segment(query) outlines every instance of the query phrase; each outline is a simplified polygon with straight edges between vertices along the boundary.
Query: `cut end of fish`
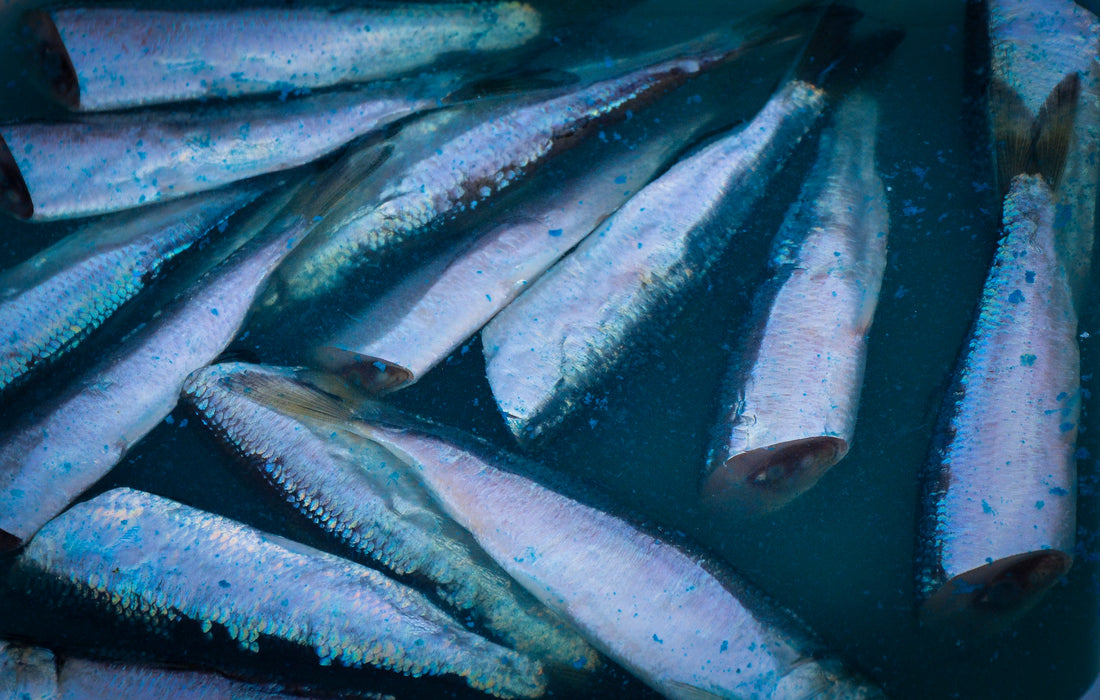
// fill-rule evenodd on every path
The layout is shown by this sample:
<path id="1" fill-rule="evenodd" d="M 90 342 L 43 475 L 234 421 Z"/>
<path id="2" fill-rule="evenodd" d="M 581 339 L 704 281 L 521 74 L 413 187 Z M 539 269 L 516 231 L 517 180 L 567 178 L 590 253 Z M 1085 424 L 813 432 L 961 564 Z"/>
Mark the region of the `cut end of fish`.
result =
<path id="1" fill-rule="evenodd" d="M 50 96 L 72 111 L 80 109 L 80 92 L 79 79 L 69 53 L 49 12 L 35 9 L 26 15 L 25 23 L 36 38 L 35 52 L 39 69 L 43 73 Z"/>
<path id="2" fill-rule="evenodd" d="M 34 208 L 29 190 L 17 164 L 2 136 L 0 136 L 0 205 L 11 214 L 21 219 L 30 219 L 34 212 Z"/>
<path id="3" fill-rule="evenodd" d="M 840 460 L 849 450 L 848 442 L 835 436 L 815 436 L 759 448 L 735 454 L 716 466 L 704 479 L 701 489 L 702 500 L 712 507 L 727 509 L 744 515 L 759 515 L 782 507 L 813 486 L 825 472 Z"/>
<path id="4" fill-rule="evenodd" d="M 314 351 L 314 357 L 317 364 L 323 369 L 334 374 L 372 394 L 383 394 L 392 392 L 410 385 L 418 379 L 409 369 L 382 359 L 330 346 L 321 346 Z"/>
<path id="5" fill-rule="evenodd" d="M 1068 553 L 1057 550 L 1043 550 L 1007 557 L 961 574 L 949 580 L 925 600 L 921 608 L 922 621 L 929 623 L 946 623 L 964 617 L 986 629 L 995 630 L 997 621 L 1006 623 L 1017 618 L 1032 608 L 1057 581 L 1069 571 L 1073 559 Z"/>
<path id="6" fill-rule="evenodd" d="M 19 537 L 0 528 L 0 552 L 4 552 L 11 551 L 23 545 L 23 540 Z"/>

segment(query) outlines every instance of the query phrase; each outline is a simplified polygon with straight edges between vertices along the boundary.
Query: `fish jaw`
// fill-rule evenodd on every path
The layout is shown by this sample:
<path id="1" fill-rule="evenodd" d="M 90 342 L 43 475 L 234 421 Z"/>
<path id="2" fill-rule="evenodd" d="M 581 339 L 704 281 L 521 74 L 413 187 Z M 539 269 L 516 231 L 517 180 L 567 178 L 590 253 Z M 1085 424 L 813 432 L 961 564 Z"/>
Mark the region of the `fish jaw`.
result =
<path id="1" fill-rule="evenodd" d="M 822 435 L 769 444 L 759 447 L 738 452 L 725 458 L 704 478 L 702 489 L 703 500 L 712 507 L 730 508 L 732 512 L 756 515 L 779 509 L 813 486 L 827 471 L 848 453 L 849 442 L 841 437 Z"/>

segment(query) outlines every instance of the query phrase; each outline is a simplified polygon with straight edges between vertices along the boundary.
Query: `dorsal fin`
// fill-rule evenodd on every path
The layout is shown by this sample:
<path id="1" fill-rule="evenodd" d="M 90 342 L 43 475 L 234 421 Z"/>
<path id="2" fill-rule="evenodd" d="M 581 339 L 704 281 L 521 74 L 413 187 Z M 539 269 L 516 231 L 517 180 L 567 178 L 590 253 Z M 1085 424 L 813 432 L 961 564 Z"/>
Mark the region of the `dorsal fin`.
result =
<path id="1" fill-rule="evenodd" d="M 1072 72 L 1064 77 L 1062 81 L 1054 88 L 1042 106 L 1036 119 L 1034 149 L 1036 169 L 1047 181 L 1053 189 L 1057 187 L 1062 176 L 1073 131 L 1080 89 L 1080 78 L 1078 72 Z"/>

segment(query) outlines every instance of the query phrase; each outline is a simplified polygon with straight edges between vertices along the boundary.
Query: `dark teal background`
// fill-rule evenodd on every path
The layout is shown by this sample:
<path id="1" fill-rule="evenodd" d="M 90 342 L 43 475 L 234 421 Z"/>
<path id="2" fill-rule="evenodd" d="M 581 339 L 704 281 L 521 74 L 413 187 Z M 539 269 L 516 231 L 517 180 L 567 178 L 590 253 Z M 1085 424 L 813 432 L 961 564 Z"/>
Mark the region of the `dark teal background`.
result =
<path id="1" fill-rule="evenodd" d="M 804 149 L 778 181 L 754 225 L 740 235 L 736 248 L 680 317 L 666 324 L 560 433 L 535 454 L 540 460 L 600 484 L 622 504 L 673 531 L 685 532 L 803 617 L 832 647 L 900 698 L 1076 698 L 1090 684 L 1100 662 L 1095 555 L 1100 477 L 1096 399 L 1087 399 L 1081 437 L 1078 557 L 1073 569 L 1032 612 L 1005 633 L 981 641 L 920 630 L 913 613 L 912 564 L 918 473 L 926 456 L 938 409 L 973 312 L 996 238 L 999 203 L 973 137 L 976 115 L 967 109 L 965 4 L 956 0 L 907 0 L 889 3 L 859 2 L 871 20 L 904 27 L 907 38 L 870 86 L 882 103 L 877 164 L 889 190 L 891 222 L 889 263 L 870 342 L 863 401 L 853 450 L 813 490 L 777 514 L 749 523 L 706 516 L 694 506 L 695 488 L 728 346 L 735 341 L 754 286 L 761 278 L 766 249 L 815 147 Z M 185 409 L 181 409 L 138 445 L 96 491 L 126 483 L 339 551 L 309 529 L 216 447 Z M 583 12 L 584 3 L 547 3 L 552 33 L 563 44 L 552 60 L 606 56 L 658 46 L 703 31 L 768 3 L 651 0 Z M 398 404 L 471 430 L 500 444 L 511 444 L 486 385 L 479 341 L 473 340 L 415 386 L 392 398 Z M 665 118 L 716 105 L 732 122 L 752 116 L 785 70 L 785 56 L 772 51 L 692 84 L 669 97 Z M 19 13 L 41 3 L 0 1 L 0 120 L 63 117 L 33 89 L 17 23 Z M 0 633 L 18 633 L 77 648 L 101 645 L 94 625 L 82 628 L 75 608 L 48 613 L 46 596 L 25 596 L 10 588 L 0 599 Z M 152 310 L 153 300 L 139 300 L 125 317 L 29 388 L 1 399 L 4 425 L 36 403 Z M 8 267 L 73 229 L 70 223 L 32 225 L 0 219 L 0 268 Z M 237 356 L 275 363 L 295 362 L 299 348 L 283 335 L 258 328 L 236 346 Z M 300 340 L 333 326 L 345 310 L 326 302 L 284 322 Z M 618 672 L 584 690 L 562 685 L 560 696 L 627 697 L 649 692 Z M 1097 367 L 1100 320 L 1096 305 L 1086 302 L 1080 328 L 1094 336 L 1080 341 L 1086 390 Z M 203 655 L 198 635 L 170 641 L 165 647 L 186 656 Z M 436 697 L 440 688 L 397 682 L 392 689 L 403 697 Z M 653 126 L 640 111 L 641 125 L 622 125 L 623 138 L 642 138 Z M 553 167 L 560 177 L 594 158 L 573 158 Z M 260 655 L 257 668 L 294 668 Z"/>

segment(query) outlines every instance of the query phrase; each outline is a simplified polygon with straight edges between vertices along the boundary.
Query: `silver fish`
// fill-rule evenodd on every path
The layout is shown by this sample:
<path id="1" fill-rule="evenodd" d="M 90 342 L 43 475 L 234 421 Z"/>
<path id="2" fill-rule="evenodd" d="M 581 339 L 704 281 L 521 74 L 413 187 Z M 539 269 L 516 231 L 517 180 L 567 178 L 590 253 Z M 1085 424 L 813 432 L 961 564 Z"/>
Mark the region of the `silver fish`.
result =
<path id="1" fill-rule="evenodd" d="M 0 273 L 0 391 L 21 379 L 38 366 L 71 349 L 156 276 L 164 264 L 207 234 L 213 227 L 262 193 L 262 186 L 255 184 L 206 194 L 150 208 L 97 220 L 16 266 Z"/>
<path id="2" fill-rule="evenodd" d="M 44 220 L 71 218 L 122 210 L 220 187 L 236 181 L 305 164 L 331 152 L 358 137 L 409 114 L 437 106 L 440 94 L 433 94 L 435 82 L 446 83 L 444 78 L 429 78 L 424 81 L 400 82 L 392 87 L 323 94 L 280 102 L 208 106 L 184 112 L 151 113 L 145 112 L 87 116 L 75 121 L 59 123 L 23 123 L 0 126 L 0 165 L 0 170 L 7 174 L 0 200 L 9 212 L 23 219 Z"/>
<path id="3" fill-rule="evenodd" d="M 918 592 L 925 614 L 942 618 L 966 612 L 986 626 L 988 617 L 1008 618 L 1029 608 L 1071 566 L 1075 536 L 1076 466 L 1074 456 L 1080 406 L 1077 325 L 1068 275 L 1057 256 L 1054 201 L 1050 186 L 1038 174 L 1014 177 L 1004 203 L 1003 234 L 983 292 L 978 315 L 952 397 L 944 445 L 934 451 L 923 502 L 918 555 Z"/>
<path id="4" fill-rule="evenodd" d="M 599 665 L 596 653 L 573 629 L 518 588 L 478 546 L 468 534 L 441 514 L 401 461 L 376 444 L 329 424 L 281 410 L 283 405 L 251 391 L 251 381 L 304 382 L 292 371 L 229 362 L 205 368 L 189 376 L 181 396 L 199 412 L 203 420 L 237 454 L 253 467 L 298 510 L 365 558 L 399 575 L 412 574 L 431 582 L 450 607 L 476 619 L 507 646 L 544 661 L 577 670 L 590 670 Z"/>
<path id="5" fill-rule="evenodd" d="M 722 400 L 722 414 L 703 478 L 702 493 L 709 505 L 734 506 L 739 513 L 755 514 L 780 507 L 808 489 L 848 452 L 854 431 L 862 383 L 868 330 L 872 321 L 885 268 L 889 216 L 883 183 L 876 171 L 874 158 L 878 108 L 873 98 L 861 92 L 844 100 L 837 108 L 831 129 L 823 133 L 817 162 L 777 237 L 771 265 L 774 275 L 757 301 L 756 324 L 733 366 Z"/>
<path id="6" fill-rule="evenodd" d="M 992 82 L 990 104 L 1002 197 L 1016 173 L 1033 170 L 1018 161 L 1027 156 L 1031 133 L 1018 134 L 1016 126 L 1028 127 L 1054 88 L 1070 74 L 1076 74 L 1080 86 L 1070 135 L 1060 151 L 1061 163 L 1049 164 L 1045 170 L 1062 172 L 1054 190 L 1058 254 L 1070 277 L 1076 307 L 1080 311 L 1090 271 L 1095 236 L 1097 195 L 1100 184 L 1100 43 L 1100 19 L 1073 0 L 988 0 Z"/>
<path id="7" fill-rule="evenodd" d="M 262 644 L 274 638 L 312 649 L 321 665 L 373 666 L 409 675 L 459 675 L 472 687 L 503 697 L 537 697 L 545 690 L 540 664 L 467 631 L 435 607 L 423 595 L 368 568 L 306 546 L 158 496 L 120 487 L 78 504 L 42 528 L 21 553 L 16 564 L 23 579 L 58 586 L 62 596 L 93 601 L 153 630 L 169 631 L 181 620 L 195 621 L 207 634 L 217 624 L 245 651 L 259 652 Z"/>
<path id="8" fill-rule="evenodd" d="M 314 352 L 323 368 L 345 375 L 353 375 L 362 387 L 380 390 L 395 390 L 413 384 L 525 290 L 539 276 L 649 180 L 692 135 L 696 126 L 684 120 L 606 160 L 582 175 L 562 183 L 552 183 L 531 198 L 526 198 L 475 234 L 422 267 L 375 300 L 343 329 Z"/>
<path id="9" fill-rule="evenodd" d="M 123 454 L 171 412 L 187 374 L 213 361 L 233 339 L 263 281 L 300 239 L 300 227 L 288 226 L 248 241 L 149 322 L 122 340 L 114 349 L 75 378 L 57 397 L 38 408 L 0 437 L 0 549 L 18 546 L 115 465 Z M 266 225 L 288 199 L 292 187 L 257 210 L 231 237 L 244 239 Z"/>
<path id="10" fill-rule="evenodd" d="M 404 128 L 390 146 L 395 155 L 378 167 L 371 178 L 363 178 L 334 204 L 308 213 L 308 219 L 321 219 L 302 246 L 284 263 L 277 275 L 279 299 L 298 302 L 332 290 L 379 252 L 420 237 L 439 227 L 448 218 L 469 210 L 513 184 L 551 156 L 574 145 L 600 123 L 647 102 L 698 73 L 741 54 L 741 47 L 760 40 L 758 34 L 750 34 L 738 48 L 710 49 L 679 58 L 667 60 L 612 78 L 519 102 L 472 104 L 432 115 Z"/>
<path id="11" fill-rule="evenodd" d="M 212 698 L 231 698 L 235 700 L 288 700 L 320 696 L 283 693 L 276 685 L 251 683 L 235 680 L 211 672 L 162 668 L 156 666 L 91 660 L 77 657 L 58 657 L 48 649 L 0 641 L 0 698 L 7 700 L 112 700 L 119 698 L 138 700 L 152 700 L 156 698 L 171 698 L 175 700 L 206 700 Z M 391 696 L 367 695 L 378 700 Z"/>
<path id="12" fill-rule="evenodd" d="M 527 4 L 516 2 L 421 4 L 389 4 L 384 7 L 331 10 L 320 8 L 267 8 L 185 12 L 111 8 L 60 9 L 31 12 L 28 23 L 35 33 L 52 95 L 73 110 L 105 110 L 209 97 L 228 97 L 375 80 L 426 67 L 450 53 L 496 51 L 520 46 L 540 33 L 540 15 Z"/>
<path id="13" fill-rule="evenodd" d="M 484 550 L 527 591 L 569 620 L 600 650 L 666 697 L 683 699 L 746 697 L 802 698 L 880 698 L 881 692 L 850 672 L 838 659 L 829 656 L 797 620 L 734 576 L 621 519 L 549 488 L 526 476 L 534 467 L 492 448 L 398 415 L 378 404 L 341 401 L 332 395 L 266 373 L 256 375 L 250 387 L 257 394 L 297 406 L 299 412 L 342 425 L 377 442 L 412 466 L 411 471 L 449 517 L 470 532 Z"/>
<path id="14" fill-rule="evenodd" d="M 691 287 L 718 258 L 782 164 L 824 109 L 826 98 L 820 87 L 795 79 L 779 90 L 750 123 L 681 161 L 631 199 L 482 330 L 489 384 L 509 427 L 519 440 L 532 440 L 562 421 L 587 390 L 621 360 L 633 336 L 656 314 L 675 312 Z"/>

